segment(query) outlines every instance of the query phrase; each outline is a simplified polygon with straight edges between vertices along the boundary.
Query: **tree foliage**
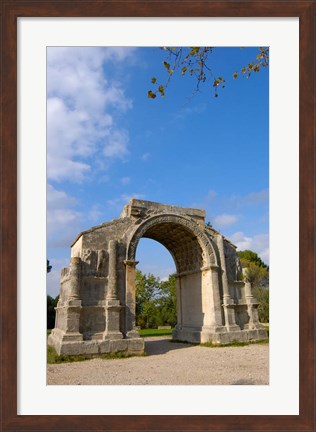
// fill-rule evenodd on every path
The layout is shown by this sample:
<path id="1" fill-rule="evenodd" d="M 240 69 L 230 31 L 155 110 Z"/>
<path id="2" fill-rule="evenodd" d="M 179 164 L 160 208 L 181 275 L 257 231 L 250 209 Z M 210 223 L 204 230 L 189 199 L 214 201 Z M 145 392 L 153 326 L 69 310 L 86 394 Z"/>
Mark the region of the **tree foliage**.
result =
<path id="1" fill-rule="evenodd" d="M 259 303 L 258 310 L 259 318 L 260 322 L 264 323 L 268 323 L 269 321 L 269 289 L 266 288 L 268 287 L 259 286 L 255 286 L 252 291 L 255 298 Z"/>
<path id="2" fill-rule="evenodd" d="M 140 317 L 141 316 L 147 319 L 146 324 L 150 324 L 148 322 L 149 316 L 152 311 L 152 307 L 153 301 L 158 293 L 159 289 L 160 280 L 150 273 L 147 275 L 136 269 L 136 316 Z"/>
<path id="3" fill-rule="evenodd" d="M 241 265 L 244 270 L 244 273 L 248 281 L 252 283 L 252 286 L 268 286 L 269 282 L 269 268 L 261 259 L 256 253 L 250 250 L 241 251 L 237 252 L 240 260 Z"/>
<path id="4" fill-rule="evenodd" d="M 55 314 L 56 316 L 55 308 L 57 305 L 59 298 L 59 294 L 55 299 L 48 295 L 47 296 L 47 329 L 53 329 L 55 326 Z"/>
<path id="5" fill-rule="evenodd" d="M 53 266 L 49 264 L 49 260 L 47 260 L 47 273 L 49 273 L 51 271 L 52 267 Z"/>
<path id="6" fill-rule="evenodd" d="M 173 327 L 176 323 L 176 298 L 175 277 L 171 275 L 167 281 L 160 281 L 160 279 L 151 274 L 142 274 L 138 269 L 136 272 L 136 324 L 142 328 L 156 328 L 162 325 L 169 325 Z"/>
<path id="7" fill-rule="evenodd" d="M 259 266 L 254 263 L 250 262 L 247 266 L 246 271 L 246 277 L 249 282 L 251 282 L 252 286 L 268 286 L 269 280 L 269 273 L 267 269 Z"/>
<path id="8" fill-rule="evenodd" d="M 250 250 L 246 250 L 237 252 L 243 269 L 246 269 L 246 277 L 248 281 L 252 283 L 252 291 L 253 295 L 259 303 L 258 311 L 259 315 L 259 320 L 262 322 L 269 322 L 269 268 L 261 259 L 256 253 Z"/>
<path id="9" fill-rule="evenodd" d="M 154 99 L 159 95 L 164 98 L 166 90 L 174 75 L 179 75 L 183 77 L 188 76 L 195 78 L 196 85 L 193 94 L 197 93 L 200 89 L 201 84 L 205 84 L 209 88 L 214 90 L 215 97 L 218 97 L 218 89 L 225 88 L 226 79 L 221 76 L 215 75 L 213 71 L 212 54 L 216 48 L 212 47 L 164 47 L 160 49 L 165 51 L 166 55 L 162 63 L 166 76 L 163 82 L 158 81 L 157 77 L 152 77 L 151 82 L 154 87 L 147 92 L 148 98 Z M 232 71 L 232 76 L 234 80 L 239 76 L 249 78 L 252 73 L 257 73 L 263 68 L 269 66 L 269 48 L 265 47 L 260 47 L 257 56 L 239 70 Z"/>
<path id="10" fill-rule="evenodd" d="M 245 251 L 241 251 L 237 252 L 238 255 L 241 261 L 242 262 L 247 263 L 252 262 L 250 263 L 255 263 L 257 266 L 268 269 L 268 267 L 261 259 L 258 255 L 258 254 L 250 250 L 243 250 Z"/>

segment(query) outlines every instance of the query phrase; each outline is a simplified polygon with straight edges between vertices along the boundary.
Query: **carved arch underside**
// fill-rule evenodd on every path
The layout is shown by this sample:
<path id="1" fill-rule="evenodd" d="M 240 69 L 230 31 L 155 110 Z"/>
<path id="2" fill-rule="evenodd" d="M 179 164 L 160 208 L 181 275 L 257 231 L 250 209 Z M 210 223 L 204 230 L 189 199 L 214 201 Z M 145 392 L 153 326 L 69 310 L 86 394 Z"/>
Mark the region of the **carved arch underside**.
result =
<path id="1" fill-rule="evenodd" d="M 144 237 L 152 239 L 164 245 L 173 257 L 178 273 L 186 271 L 197 271 L 204 267 L 217 265 L 216 260 L 216 256 L 211 242 L 202 229 L 199 224 L 185 217 L 172 214 L 165 214 L 161 215 L 156 215 L 146 220 L 138 226 L 131 236 L 127 246 L 127 260 L 135 260 L 136 250 L 139 240 Z"/>

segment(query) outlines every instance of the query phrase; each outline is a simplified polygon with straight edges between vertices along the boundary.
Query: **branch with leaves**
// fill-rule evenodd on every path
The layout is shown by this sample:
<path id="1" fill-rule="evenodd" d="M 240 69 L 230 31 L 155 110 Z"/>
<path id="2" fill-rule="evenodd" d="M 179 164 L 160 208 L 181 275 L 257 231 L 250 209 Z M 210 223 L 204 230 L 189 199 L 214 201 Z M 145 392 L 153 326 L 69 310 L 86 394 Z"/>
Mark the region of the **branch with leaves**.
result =
<path id="1" fill-rule="evenodd" d="M 164 83 L 158 82 L 157 77 L 152 77 L 151 83 L 155 86 L 153 90 L 149 90 L 147 94 L 148 98 L 155 99 L 159 95 L 164 98 L 166 90 L 170 83 L 173 76 L 178 72 L 183 76 L 190 76 L 196 78 L 196 86 L 193 95 L 200 91 L 200 86 L 205 83 L 214 89 L 214 96 L 218 98 L 218 89 L 225 88 L 225 84 L 226 80 L 221 76 L 214 75 L 210 58 L 213 50 L 217 48 L 211 47 L 163 47 L 162 50 L 165 50 L 166 56 L 163 62 L 163 67 L 167 74 L 166 79 Z M 264 67 L 269 66 L 269 48 L 264 47 L 260 47 L 259 52 L 255 59 L 245 66 L 239 71 L 235 71 L 232 75 L 235 80 L 240 75 L 248 79 L 253 72 L 257 73 Z"/>

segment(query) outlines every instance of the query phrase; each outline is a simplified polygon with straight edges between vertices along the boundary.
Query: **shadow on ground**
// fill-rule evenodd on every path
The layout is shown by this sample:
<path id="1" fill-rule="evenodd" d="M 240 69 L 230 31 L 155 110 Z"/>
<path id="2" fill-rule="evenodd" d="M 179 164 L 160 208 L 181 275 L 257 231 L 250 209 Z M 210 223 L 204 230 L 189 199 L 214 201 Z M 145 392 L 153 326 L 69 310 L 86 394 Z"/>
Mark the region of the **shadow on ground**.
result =
<path id="1" fill-rule="evenodd" d="M 237 381 L 236 381 L 230 384 L 235 385 L 255 385 L 255 382 L 253 380 L 249 379 L 241 379 Z"/>
<path id="2" fill-rule="evenodd" d="M 163 338 L 165 339 L 147 340 L 145 338 L 145 351 L 147 355 L 157 355 L 164 354 L 170 351 L 177 350 L 185 348 L 189 348 L 195 346 L 195 345 L 187 343 L 175 343 L 171 342 L 172 338 Z"/>

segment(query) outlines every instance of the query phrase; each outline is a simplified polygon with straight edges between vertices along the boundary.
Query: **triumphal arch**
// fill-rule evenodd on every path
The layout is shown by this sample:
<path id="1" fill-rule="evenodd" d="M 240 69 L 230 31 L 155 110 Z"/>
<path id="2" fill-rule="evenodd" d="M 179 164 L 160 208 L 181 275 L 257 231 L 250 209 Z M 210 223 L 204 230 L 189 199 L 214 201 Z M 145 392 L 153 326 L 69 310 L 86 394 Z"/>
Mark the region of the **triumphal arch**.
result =
<path id="1" fill-rule="evenodd" d="M 92 228 L 80 233 L 72 245 L 71 250 L 70 267 L 62 269 L 60 285 L 60 298 L 57 306 L 55 327 L 49 337 L 48 343 L 56 348 L 57 354 L 98 354 L 121 351 L 141 354 L 144 350 L 144 343 L 135 325 L 135 285 L 136 251 L 139 240 L 144 237 L 155 240 L 165 246 L 172 256 L 176 265 L 177 324 L 173 332 L 173 339 L 197 343 L 210 341 L 216 344 L 223 344 L 235 341 L 261 340 L 267 337 L 266 331 L 258 319 L 258 304 L 252 295 L 251 285 L 243 273 L 236 252 L 236 247 L 220 233 L 205 223 L 205 214 L 203 210 L 167 205 L 141 200 L 132 199 L 124 208 L 119 218 Z"/>

